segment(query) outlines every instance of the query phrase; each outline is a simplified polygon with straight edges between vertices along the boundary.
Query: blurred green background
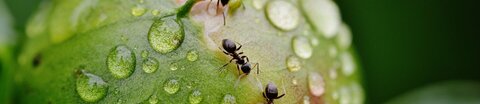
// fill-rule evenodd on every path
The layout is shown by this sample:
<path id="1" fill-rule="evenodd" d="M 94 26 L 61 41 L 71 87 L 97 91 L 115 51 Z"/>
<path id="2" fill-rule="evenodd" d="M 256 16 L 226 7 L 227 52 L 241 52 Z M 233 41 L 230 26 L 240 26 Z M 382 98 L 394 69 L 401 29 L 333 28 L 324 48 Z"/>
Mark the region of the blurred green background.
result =
<path id="1" fill-rule="evenodd" d="M 364 75 L 366 84 L 367 100 L 368 103 L 382 103 L 408 91 L 420 87 L 434 83 L 449 80 L 472 80 L 478 82 L 480 81 L 480 58 L 479 15 L 478 1 L 472 0 L 337 0 L 344 21 L 351 26 L 353 37 L 353 41 L 362 62 Z"/>
<path id="2" fill-rule="evenodd" d="M 479 47 L 480 43 L 479 38 L 480 33 L 478 24 L 479 14 L 478 1 L 472 0 L 335 0 L 339 6 L 342 15 L 342 19 L 351 27 L 353 35 L 353 42 L 360 57 L 365 81 L 364 87 L 367 95 L 367 103 L 377 104 L 386 102 L 409 91 L 428 85 L 439 82 L 451 80 L 467 80 L 480 82 L 480 69 L 479 64 L 480 54 Z M 27 20 L 39 5 L 40 0 L 5 0 L 5 5 L 10 12 L 15 20 L 14 25 L 15 30 L 20 34 L 24 34 L 24 28 Z M 23 40 L 18 40 L 18 44 Z"/>

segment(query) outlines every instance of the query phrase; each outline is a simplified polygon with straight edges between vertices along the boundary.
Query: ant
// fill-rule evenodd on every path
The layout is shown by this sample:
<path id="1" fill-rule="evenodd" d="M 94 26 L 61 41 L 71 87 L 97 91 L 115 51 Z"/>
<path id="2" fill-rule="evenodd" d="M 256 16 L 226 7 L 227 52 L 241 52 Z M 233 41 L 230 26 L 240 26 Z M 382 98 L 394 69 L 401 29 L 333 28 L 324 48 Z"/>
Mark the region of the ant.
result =
<path id="1" fill-rule="evenodd" d="M 275 104 L 273 103 L 274 99 L 278 99 L 284 96 L 286 94 L 283 94 L 279 96 L 278 95 L 278 91 L 276 85 L 270 82 L 269 82 L 266 87 L 264 92 L 262 94 L 265 99 L 266 97 L 267 103 L 268 104 Z"/>
<path id="2" fill-rule="evenodd" d="M 238 43 L 236 43 L 240 45 L 239 46 L 237 49 L 235 42 L 229 39 L 224 39 L 223 38 L 222 43 L 223 50 L 219 47 L 220 50 L 222 50 L 224 54 L 231 56 L 232 58 L 229 62 L 229 63 L 224 64 L 221 68 L 225 67 L 229 64 L 234 60 L 237 65 L 237 69 L 240 75 L 240 69 L 244 74 L 244 75 L 248 75 L 252 69 L 256 67 L 257 69 L 257 75 L 259 72 L 259 64 L 257 63 L 256 62 L 252 68 L 252 66 L 249 62 L 249 60 L 247 56 L 242 56 L 243 52 L 239 52 L 237 53 L 242 47 L 242 45 Z M 243 74 L 242 75 L 239 76 L 243 76 Z"/>
<path id="3" fill-rule="evenodd" d="M 218 13 L 218 8 L 221 2 L 222 7 L 224 7 L 224 9 L 227 7 L 225 7 L 228 3 L 229 5 L 230 0 L 217 0 L 217 5 L 216 3 L 217 8 L 216 6 L 217 12 L 215 13 Z M 224 13 L 222 13 L 223 17 L 224 26 L 225 24 L 226 26 L 226 19 L 225 21 L 226 14 L 225 10 Z M 213 0 L 210 0 L 210 3 L 208 3 L 207 7 L 207 11 L 210 6 L 210 4 Z M 245 10 L 245 8 L 243 4 L 242 2 L 242 6 Z"/>
<path id="4" fill-rule="evenodd" d="M 215 13 L 218 13 L 218 9 L 220 2 L 224 8 L 227 4 L 228 4 L 230 0 L 218 0 L 217 3 L 216 7 L 217 5 L 216 9 L 217 7 L 217 12 Z M 226 26 L 226 23 L 225 16 L 226 18 L 225 13 L 226 12 L 222 13 L 223 17 L 224 26 L 225 24 Z M 210 0 L 210 3 L 208 3 L 207 7 L 207 11 L 210 6 L 210 4 L 213 0 Z"/>

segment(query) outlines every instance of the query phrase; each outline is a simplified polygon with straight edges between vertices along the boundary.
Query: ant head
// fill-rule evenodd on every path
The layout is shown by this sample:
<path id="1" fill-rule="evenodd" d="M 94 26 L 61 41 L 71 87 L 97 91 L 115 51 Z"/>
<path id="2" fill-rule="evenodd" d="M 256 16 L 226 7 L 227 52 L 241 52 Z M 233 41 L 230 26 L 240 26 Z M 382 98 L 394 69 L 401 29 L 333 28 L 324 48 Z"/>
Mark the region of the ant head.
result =
<path id="1" fill-rule="evenodd" d="M 221 0 L 222 7 L 223 6 L 224 6 L 228 4 L 229 2 L 229 0 Z"/>
<path id="2" fill-rule="evenodd" d="M 265 90 L 265 94 L 268 100 L 269 99 L 276 99 L 278 95 L 278 91 L 276 85 L 271 82 L 269 82 L 266 87 Z"/>
<path id="3" fill-rule="evenodd" d="M 248 75 L 250 73 L 251 69 L 252 68 L 250 63 L 246 63 L 242 65 L 241 68 L 242 72 Z"/>
<path id="4" fill-rule="evenodd" d="M 236 44 L 231 40 L 227 39 L 223 39 L 222 42 L 223 49 L 230 53 L 234 53 L 236 50 Z"/>

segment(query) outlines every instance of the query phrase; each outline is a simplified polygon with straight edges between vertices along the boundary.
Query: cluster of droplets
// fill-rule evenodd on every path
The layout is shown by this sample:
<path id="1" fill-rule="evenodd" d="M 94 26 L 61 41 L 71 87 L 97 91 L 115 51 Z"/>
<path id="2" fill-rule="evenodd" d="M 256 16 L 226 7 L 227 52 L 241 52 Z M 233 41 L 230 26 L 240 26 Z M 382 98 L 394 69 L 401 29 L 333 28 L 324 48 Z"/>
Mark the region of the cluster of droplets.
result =
<path id="1" fill-rule="evenodd" d="M 335 83 L 338 78 L 340 72 L 342 77 L 347 78 L 353 77 L 356 69 L 355 60 L 350 51 L 351 37 L 350 30 L 346 24 L 342 24 L 337 5 L 331 0 L 299 0 L 299 4 L 302 9 L 297 9 L 296 4 L 289 1 L 272 1 L 268 2 L 268 0 L 252 0 L 253 7 L 259 10 L 265 10 L 264 12 L 270 24 L 280 30 L 279 34 L 286 34 L 283 32 L 295 31 L 302 20 L 300 13 L 305 13 L 305 20 L 309 25 L 302 35 L 293 36 L 291 43 L 291 48 L 295 55 L 293 55 L 286 57 L 286 67 L 290 72 L 295 73 L 306 68 L 302 67 L 303 63 L 308 62 L 309 58 L 319 56 L 325 58 L 324 56 L 328 56 L 329 59 L 332 59 L 331 66 L 328 66 L 327 71 L 313 71 L 308 70 L 307 85 L 311 96 L 304 96 L 304 103 L 308 104 L 315 99 L 327 93 L 331 93 L 326 90 L 326 84 Z M 335 90 L 338 86 L 347 88 L 345 88 L 332 94 L 333 98 L 336 98 L 347 99 L 338 101 L 343 104 L 355 103 L 359 103 L 362 95 L 358 95 L 362 90 L 361 86 L 357 83 L 352 85 L 352 86 L 341 84 L 335 84 Z M 351 101 L 348 94 L 341 94 L 347 92 L 356 92 L 355 100 Z M 316 46 L 326 50 L 325 52 L 314 52 Z M 297 85 L 299 80 L 293 78 L 291 82 L 292 84 Z M 333 41 L 331 42 L 320 42 L 318 36 L 322 40 Z M 322 75 L 325 75 L 329 78 L 327 79 Z M 320 55 L 315 56 L 315 54 L 320 54 Z M 346 92 L 345 89 L 349 89 Z M 326 55 L 321 54 L 325 53 Z"/>
<path id="2" fill-rule="evenodd" d="M 351 43 L 350 29 L 339 21 L 337 8 L 333 1 L 325 0 L 315 1 L 317 0 L 301 0 L 302 11 L 310 13 L 306 15 L 307 21 L 311 22 L 312 27 L 326 38 L 331 39 L 333 38 L 337 45 L 330 46 L 327 53 L 332 57 L 339 57 L 343 74 L 350 77 L 356 69 L 353 57 L 348 51 Z M 148 35 L 148 41 L 151 47 L 155 51 L 162 54 L 167 54 L 177 49 L 183 42 L 185 35 L 182 23 L 174 18 L 163 18 L 154 21 L 149 30 Z M 266 16 L 271 24 L 282 31 L 292 31 L 297 28 L 301 20 L 301 11 L 295 7 L 295 5 L 288 1 L 277 1 L 267 2 L 267 0 L 253 0 L 254 7 L 258 9 L 264 8 Z M 110 51 L 107 60 L 107 66 L 111 74 L 116 78 L 121 79 L 129 77 L 135 71 L 136 61 L 134 52 L 127 45 L 118 45 Z M 314 53 L 314 47 L 319 45 L 319 40 L 315 37 L 312 38 L 308 36 L 296 36 L 292 38 L 291 43 L 294 55 L 287 57 L 286 62 L 287 67 L 290 72 L 297 72 L 302 69 L 303 61 L 311 58 Z M 95 75 L 86 72 L 82 70 L 81 74 L 77 76 L 77 91 L 81 98 L 88 102 L 95 102 L 106 96 L 108 85 L 103 79 Z M 307 82 L 310 94 L 317 97 L 322 96 L 325 92 L 325 80 L 321 73 L 316 72 L 308 73 Z M 362 93 L 355 93 L 358 95 L 349 95 L 348 93 L 354 91 L 362 91 L 361 87 L 358 83 L 354 83 L 348 86 L 344 86 L 339 90 L 334 92 L 334 98 L 340 99 L 351 99 L 349 100 L 340 100 L 341 103 L 347 104 L 358 101 Z M 144 50 L 141 54 L 143 59 L 142 64 L 142 68 L 145 73 L 154 73 L 159 67 L 159 63 L 157 59 L 148 56 L 149 52 Z M 176 94 L 180 89 L 180 79 L 176 78 L 169 78 L 163 84 L 163 90 L 169 94 Z M 192 104 L 199 104 L 202 100 L 202 93 L 198 90 L 194 90 L 190 93 L 188 101 Z M 131 9 L 131 14 L 138 17 L 143 15 L 148 11 L 141 5 L 137 5 Z M 192 50 L 186 54 L 186 59 L 192 62 L 198 60 L 199 52 Z M 223 104 L 235 104 L 236 100 L 233 95 L 227 94 L 223 98 Z M 153 93 L 148 100 L 149 103 L 154 104 L 158 103 L 158 97 Z M 329 72 L 331 79 L 335 79 L 337 76 L 336 68 L 332 68 Z M 176 70 L 182 68 L 176 63 L 170 63 L 170 70 Z M 309 103 L 312 98 L 309 96 L 304 96 L 304 102 Z M 152 15 L 158 15 L 160 10 L 151 10 Z M 297 78 L 292 80 L 293 85 L 298 85 Z M 310 12 L 308 11 L 323 9 L 324 12 Z M 325 6 L 306 6 L 317 4 Z M 307 7 L 313 7 L 317 9 L 305 8 Z M 322 17 L 319 19 L 314 19 L 317 17 Z"/>

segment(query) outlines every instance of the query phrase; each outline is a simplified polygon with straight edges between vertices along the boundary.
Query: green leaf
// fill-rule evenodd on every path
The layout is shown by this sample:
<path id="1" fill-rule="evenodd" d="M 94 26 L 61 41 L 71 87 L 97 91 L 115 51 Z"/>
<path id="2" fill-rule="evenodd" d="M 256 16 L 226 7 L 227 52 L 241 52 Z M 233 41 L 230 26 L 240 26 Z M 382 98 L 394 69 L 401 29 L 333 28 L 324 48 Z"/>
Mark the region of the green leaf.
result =
<path id="1" fill-rule="evenodd" d="M 348 101 L 354 103 L 363 103 L 363 92 L 361 87 L 359 71 L 352 48 L 337 48 L 338 43 L 333 39 L 329 39 L 311 29 L 311 26 L 302 15 L 298 14 L 298 24 L 288 30 L 280 30 L 274 27 L 268 20 L 263 9 L 256 9 L 252 7 L 252 0 L 243 0 L 246 9 L 240 8 L 226 17 L 227 23 L 223 25 L 222 15 L 201 14 L 207 9 L 201 6 L 209 2 L 190 0 L 184 5 L 178 3 L 171 0 L 158 0 L 154 1 L 146 0 L 77 0 L 73 1 L 51 1 L 51 12 L 39 12 L 38 16 L 44 13 L 51 13 L 47 23 L 46 32 L 31 38 L 26 42 L 19 57 L 20 66 L 18 82 L 22 89 L 29 90 L 17 94 L 20 103 L 87 103 L 84 101 L 100 103 L 145 103 L 150 102 L 169 103 L 203 103 L 207 104 L 224 102 L 249 103 L 262 103 L 266 101 L 262 94 L 265 86 L 269 81 L 276 84 L 280 94 L 286 93 L 284 97 L 275 100 L 276 103 L 298 103 L 307 101 L 311 103 Z M 231 59 L 219 49 L 222 39 L 231 39 L 243 45 L 241 49 L 249 59 L 251 64 L 259 63 L 259 74 L 254 70 L 248 75 L 238 80 L 240 76 L 234 62 L 224 68 L 219 68 Z M 143 71 L 153 63 L 158 63 L 156 71 Z M 84 71 L 96 77 L 78 77 L 79 71 Z M 286 60 L 291 57 L 298 58 L 293 63 Z M 49 6 L 38 11 L 49 11 Z M 289 65 L 294 65 L 296 69 L 291 71 Z M 43 23 L 32 19 L 31 23 Z M 31 64 L 36 60 L 40 63 L 37 65 Z M 159 62 L 148 62 L 149 58 Z M 110 59 L 116 64 L 109 64 Z M 119 49 L 115 48 L 119 46 L 126 47 Z M 301 9 L 292 4 L 293 8 Z M 91 84 L 91 88 L 84 85 Z"/>

